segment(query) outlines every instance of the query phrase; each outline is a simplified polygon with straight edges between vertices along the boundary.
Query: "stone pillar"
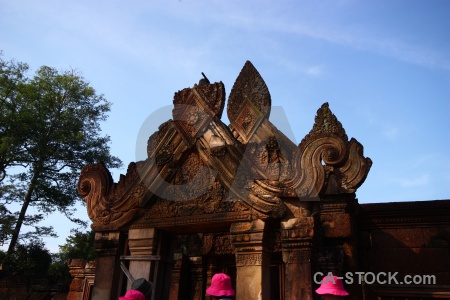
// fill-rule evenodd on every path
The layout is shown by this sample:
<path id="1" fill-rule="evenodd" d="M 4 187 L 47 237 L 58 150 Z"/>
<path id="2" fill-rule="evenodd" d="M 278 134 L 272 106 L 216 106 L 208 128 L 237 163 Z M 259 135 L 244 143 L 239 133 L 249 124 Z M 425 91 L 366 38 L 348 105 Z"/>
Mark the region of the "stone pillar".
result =
<path id="1" fill-rule="evenodd" d="M 255 221 L 234 223 L 231 226 L 231 243 L 235 249 L 237 273 L 236 285 L 236 299 L 256 300 L 260 299 L 265 300 L 270 300 L 270 268 L 271 256 L 274 239 L 274 235 L 269 232 L 270 226 L 260 219 Z"/>
<path id="2" fill-rule="evenodd" d="M 177 300 L 179 299 L 179 295 L 181 280 L 182 276 L 181 275 L 183 263 L 183 254 L 181 253 L 175 253 L 173 258 L 174 262 L 173 269 L 172 267 L 171 282 L 169 294 L 169 300 Z"/>
<path id="3" fill-rule="evenodd" d="M 321 206 L 320 221 L 323 233 L 323 237 L 327 242 L 328 245 L 333 245 L 328 248 L 334 248 L 334 252 L 338 252 L 339 249 L 343 257 L 340 261 L 334 261 L 335 269 L 341 272 L 338 276 L 342 276 L 347 272 L 354 272 L 359 271 L 358 266 L 355 227 L 355 218 L 356 208 L 358 204 L 354 194 L 350 194 L 345 197 L 339 197 L 335 196 L 322 200 Z M 362 295 L 359 285 L 345 285 L 346 290 L 351 294 L 347 297 L 350 299 L 361 299 Z"/>
<path id="4" fill-rule="evenodd" d="M 109 300 L 118 298 L 118 281 L 120 272 L 119 259 L 122 249 L 120 248 L 122 237 L 121 232 L 95 232 L 95 246 L 97 254 L 95 276 L 95 280 L 92 295 L 92 299 L 99 300 Z"/>
<path id="5" fill-rule="evenodd" d="M 190 257 L 189 257 L 191 265 L 191 276 L 192 288 L 191 292 L 193 300 L 203 300 L 204 298 L 206 288 L 204 286 L 204 269 L 202 256 L 192 256 Z"/>
<path id="6" fill-rule="evenodd" d="M 184 300 L 191 299 L 191 292 L 190 294 L 192 275 L 191 277 L 190 266 L 191 264 L 188 257 L 184 254 L 180 253 L 175 253 L 173 258 L 174 264 L 170 274 L 171 276 L 170 281 L 171 281 L 169 293 L 169 300 Z"/>
<path id="7" fill-rule="evenodd" d="M 206 277 L 205 290 L 206 290 L 207 287 L 211 286 L 211 281 L 213 276 L 217 273 L 216 266 L 216 259 L 211 259 L 213 260 L 208 261 L 208 265 L 206 267 Z M 208 296 L 205 291 L 205 299 L 209 299 L 209 296 Z"/>
<path id="8" fill-rule="evenodd" d="M 311 259 L 314 234 L 314 221 L 313 217 L 298 217 L 281 222 L 281 241 L 283 260 L 285 264 L 285 299 L 294 300 L 309 300 L 313 299 L 312 282 L 312 274 Z"/>
<path id="9" fill-rule="evenodd" d="M 154 256 L 156 245 L 156 241 L 155 236 L 156 230 L 153 228 L 140 228 L 136 229 L 129 229 L 128 236 L 128 244 L 130 255 L 127 259 L 130 260 L 129 265 L 129 271 L 135 279 L 140 278 L 144 278 L 150 281 L 150 273 L 152 265 L 155 261 Z M 128 280 L 127 289 L 131 288 L 131 284 Z"/>
<path id="10" fill-rule="evenodd" d="M 70 273 L 73 278 L 72 283 L 71 281 L 70 289 L 68 293 L 67 300 L 90 300 L 91 289 L 94 283 L 95 275 L 95 261 L 86 261 L 83 259 L 70 259 L 68 263 Z"/>

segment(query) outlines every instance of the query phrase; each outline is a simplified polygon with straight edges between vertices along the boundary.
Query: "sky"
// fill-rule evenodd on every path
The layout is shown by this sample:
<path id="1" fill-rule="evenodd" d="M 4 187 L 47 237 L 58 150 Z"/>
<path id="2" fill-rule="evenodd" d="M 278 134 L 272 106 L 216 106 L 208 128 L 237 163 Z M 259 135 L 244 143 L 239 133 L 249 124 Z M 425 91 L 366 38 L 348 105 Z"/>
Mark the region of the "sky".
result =
<path id="1" fill-rule="evenodd" d="M 450 123 L 450 0 L 383 0 L 371 1 L 349 0 L 274 1 L 257 0 L 223 0 L 213 1 L 175 0 L 130 1 L 0 0 L 0 49 L 5 60 L 13 59 L 29 64 L 33 74 L 42 64 L 62 70 L 73 69 L 79 71 L 90 84 L 112 104 L 108 120 L 102 124 L 102 133 L 111 136 L 111 154 L 119 157 L 124 163 L 123 169 L 111 171 L 116 182 L 130 162 L 145 159 L 145 142 L 161 123 L 169 119 L 174 92 L 197 84 L 204 73 L 211 82 L 223 82 L 228 96 L 239 73 L 247 60 L 251 61 L 269 88 L 273 107 L 270 121 L 284 131 L 297 145 L 312 128 L 317 110 L 325 101 L 343 126 L 349 138 L 354 137 L 364 146 L 364 156 L 372 158 L 373 164 L 366 181 L 355 193 L 360 203 L 412 201 L 450 199 L 449 129 Z M 53 214 L 42 225 L 54 225 L 60 238 L 44 239 L 49 250 L 56 253 L 75 226 L 62 216 Z M 85 207 L 79 205 L 77 215 L 88 221 Z M 229 125 L 225 111 L 222 120 Z"/>

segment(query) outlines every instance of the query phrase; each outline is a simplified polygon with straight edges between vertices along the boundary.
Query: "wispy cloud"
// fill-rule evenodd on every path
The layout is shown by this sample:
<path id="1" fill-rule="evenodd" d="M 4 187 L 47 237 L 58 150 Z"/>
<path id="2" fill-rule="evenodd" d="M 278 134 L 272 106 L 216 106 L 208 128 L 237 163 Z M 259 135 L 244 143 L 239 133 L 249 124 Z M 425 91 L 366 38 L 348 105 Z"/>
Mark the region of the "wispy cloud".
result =
<path id="1" fill-rule="evenodd" d="M 332 5 L 318 1 L 313 4 L 292 4 L 276 5 L 270 2 L 258 3 L 254 1 L 243 2 L 227 1 L 213 1 L 209 6 L 201 2 L 192 2 L 188 3 L 175 1 L 155 2 L 133 6 L 126 6 L 118 2 L 102 2 L 95 4 L 84 2 L 73 4 L 67 9 L 64 5 L 51 1 L 47 5 L 35 4 L 26 0 L 26 4 L 15 4 L 16 9 L 23 5 L 24 11 L 33 11 L 52 23 L 56 20 L 57 27 L 73 30 L 77 35 L 83 34 L 90 37 L 94 43 L 107 45 L 125 53 L 146 58 L 152 56 L 156 62 L 161 58 L 169 56 L 173 58 L 183 57 L 178 63 L 183 63 L 190 57 L 201 59 L 203 54 L 220 49 L 220 45 L 234 42 L 223 40 L 217 35 L 219 31 L 222 39 L 225 32 L 229 38 L 233 39 L 238 31 L 241 36 L 244 32 L 251 33 L 247 37 L 254 39 L 262 38 L 266 33 L 290 39 L 312 38 L 334 44 L 374 53 L 421 66 L 450 70 L 450 59 L 445 49 L 432 49 L 423 44 L 407 42 L 400 36 L 390 35 L 388 30 L 376 33 L 368 24 L 361 22 L 355 28 L 354 24 L 345 20 L 339 16 L 353 7 L 353 2 L 342 1 Z M 204 33 L 186 36 L 182 34 L 177 34 L 169 24 L 178 21 L 198 29 L 196 26 L 204 26 Z M 322 74 L 323 68 L 318 65 L 307 70 L 307 74 L 315 76 Z M 160 18 L 164 14 L 167 25 L 149 21 Z M 261 9 L 255 11 L 255 4 Z M 207 31 L 213 28 L 216 33 Z M 356 9 L 352 14 L 358 14 Z M 201 41 L 202 48 L 197 42 Z M 253 41 L 247 41 L 250 45 Z"/>
<path id="2" fill-rule="evenodd" d="M 396 127 L 388 127 L 390 128 L 386 128 L 382 133 L 387 139 L 391 141 L 395 141 L 399 134 L 399 129 Z"/>
<path id="3" fill-rule="evenodd" d="M 401 40 L 389 37 L 382 38 L 370 37 L 370 34 L 363 34 L 348 28 L 330 28 L 326 25 L 322 24 L 317 27 L 312 27 L 308 24 L 297 24 L 293 26 L 285 26 L 281 24 L 275 27 L 282 31 L 287 31 L 295 34 L 299 36 L 304 36 L 328 42 L 332 44 L 345 46 L 364 51 L 370 52 L 389 57 L 402 61 L 417 65 L 423 66 L 429 68 L 435 68 L 450 71 L 450 59 L 447 54 L 430 49 L 422 45 L 408 43 Z"/>
<path id="4" fill-rule="evenodd" d="M 395 181 L 400 187 L 405 188 L 421 187 L 426 185 L 430 183 L 429 176 L 426 174 L 424 174 L 420 176 L 415 178 L 398 178 L 394 179 L 394 183 Z"/>
<path id="5" fill-rule="evenodd" d="M 373 26 L 362 21 L 356 27 L 354 23 L 343 20 L 339 15 L 348 15 L 347 11 L 352 8 L 352 2 L 347 3 L 344 1 L 333 6 L 328 3 L 324 6 L 319 0 L 312 5 L 292 5 L 291 13 L 282 13 L 281 5 L 265 5 L 267 9 L 260 12 L 250 11 L 251 7 L 239 6 L 234 6 L 232 11 L 228 5 L 222 5 L 219 15 L 218 10 L 205 16 L 210 22 L 224 24 L 228 26 L 255 32 L 277 32 L 281 35 L 290 34 L 299 38 L 305 37 L 325 41 L 335 45 L 340 45 L 389 57 L 413 64 L 431 68 L 450 70 L 450 57 L 445 48 L 440 49 L 427 47 L 427 42 L 420 42 L 420 34 L 418 34 L 419 40 L 415 43 L 406 41 L 402 36 L 391 34 L 391 31 L 383 27 L 383 23 L 378 22 L 378 32 Z M 359 11 L 355 9 L 354 14 L 359 15 Z M 371 18 L 378 18 L 374 14 Z M 427 38 L 423 34 L 422 38 Z"/>
<path id="6" fill-rule="evenodd" d="M 305 72 L 307 75 L 315 76 L 319 76 L 323 75 L 325 71 L 325 67 L 322 65 L 317 65 L 313 66 L 308 67 Z"/>

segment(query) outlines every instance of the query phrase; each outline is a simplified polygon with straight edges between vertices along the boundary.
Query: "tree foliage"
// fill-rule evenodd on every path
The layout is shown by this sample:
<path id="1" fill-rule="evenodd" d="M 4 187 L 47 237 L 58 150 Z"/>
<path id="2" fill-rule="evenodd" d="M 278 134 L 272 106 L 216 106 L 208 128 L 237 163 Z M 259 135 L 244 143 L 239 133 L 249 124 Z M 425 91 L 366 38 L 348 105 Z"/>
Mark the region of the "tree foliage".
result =
<path id="1" fill-rule="evenodd" d="M 78 230 L 72 230 L 72 234 L 66 238 L 66 243 L 58 248 L 60 248 L 59 253 L 63 256 L 65 260 L 73 258 L 80 258 L 88 261 L 96 259 L 95 244 L 94 246 L 95 238 L 95 232 L 91 230 L 86 232 L 82 232 Z"/>
<path id="2" fill-rule="evenodd" d="M 7 169 L 13 166 L 21 165 L 20 158 L 24 149 L 20 146 L 26 142 L 27 130 L 28 123 L 30 118 L 25 114 L 18 114 L 24 104 L 24 99 L 18 95 L 28 80 L 25 76 L 29 68 L 27 64 L 13 61 L 4 61 L 1 57 L 1 51 L 0 53 L 0 142 L 0 183 L 5 179 Z"/>
<path id="3" fill-rule="evenodd" d="M 75 258 L 80 258 L 88 261 L 96 259 L 96 255 L 94 243 L 95 233 L 91 230 L 86 232 L 82 232 L 77 230 L 72 230 L 72 234 L 66 238 L 66 243 L 59 247 L 59 252 L 52 255 L 53 264 L 50 267 L 49 274 L 57 274 L 61 276 L 69 283 L 71 279 L 71 276 L 69 272 L 68 263 L 69 260 Z"/>
<path id="4" fill-rule="evenodd" d="M 41 66 L 31 78 L 27 77 L 28 66 L 25 64 L 2 60 L 0 56 L 0 154 L 0 204 L 5 205 L 14 203 L 20 206 L 20 211 L 9 214 L 10 245 L 8 251 L 10 255 L 19 239 L 54 234 L 51 227 L 40 227 L 37 223 L 50 213 L 57 211 L 63 213 L 71 220 L 79 224 L 84 222 L 72 217 L 74 205 L 81 199 L 77 194 L 76 185 L 82 166 L 102 161 L 106 166 L 113 168 L 121 166 L 121 162 L 118 158 L 110 155 L 109 147 L 110 137 L 101 133 L 100 123 L 106 120 L 111 104 L 88 83 L 77 71 L 71 70 L 60 71 L 47 66 Z M 27 236 L 19 235 L 23 224 L 33 226 L 36 230 Z M 39 213 L 32 215 L 28 213 L 28 207 L 32 207 Z M 14 223 L 11 227 L 11 216 L 14 216 Z M 0 220 L 3 224 L 5 219 L 3 215 Z"/>
<path id="5" fill-rule="evenodd" d="M 6 258 L 6 253 L 2 252 L 0 255 L 4 259 L 3 262 L 4 268 L 9 274 L 33 276 L 38 275 L 47 275 L 52 262 L 52 258 L 49 250 L 47 250 L 42 242 L 36 242 L 34 241 L 28 244 L 17 244 L 14 252 Z"/>

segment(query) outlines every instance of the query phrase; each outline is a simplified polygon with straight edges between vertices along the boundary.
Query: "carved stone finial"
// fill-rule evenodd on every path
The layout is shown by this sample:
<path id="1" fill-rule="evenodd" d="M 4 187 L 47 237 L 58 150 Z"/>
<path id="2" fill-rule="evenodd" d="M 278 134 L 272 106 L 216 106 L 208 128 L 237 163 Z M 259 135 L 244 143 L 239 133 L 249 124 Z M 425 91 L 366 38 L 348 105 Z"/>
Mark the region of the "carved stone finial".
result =
<path id="1" fill-rule="evenodd" d="M 270 114 L 271 104 L 271 97 L 267 86 L 259 73 L 249 60 L 247 61 L 236 80 L 230 93 L 227 106 L 227 114 L 230 121 L 232 122 L 236 119 L 238 114 L 241 110 L 241 106 L 247 101 L 249 101 L 262 113 L 264 117 L 268 118 Z"/>
<path id="2" fill-rule="evenodd" d="M 302 140 L 298 147 L 298 151 L 294 163 L 294 170 L 297 171 L 294 177 L 293 184 L 297 192 L 300 197 L 305 196 L 316 197 L 319 193 L 328 194 L 354 193 L 359 186 L 363 183 L 370 169 L 372 162 L 370 159 L 363 156 L 363 147 L 354 138 L 349 142 L 344 129 L 336 117 L 329 108 L 328 103 L 324 103 L 318 110 L 312 130 Z"/>
<path id="3" fill-rule="evenodd" d="M 315 118 L 315 122 L 312 129 L 309 134 L 305 138 L 312 136 L 316 136 L 326 134 L 331 134 L 336 135 L 340 137 L 344 140 L 348 140 L 346 133 L 340 122 L 332 112 L 329 108 L 328 102 L 325 102 L 318 110 Z"/>
<path id="4" fill-rule="evenodd" d="M 212 119 L 216 117 L 220 118 L 223 111 L 225 99 L 225 89 L 223 83 L 219 82 L 220 83 L 196 85 L 191 89 L 187 88 L 176 93 L 173 100 L 174 108 L 172 113 L 174 122 L 173 125 L 180 134 L 185 142 L 189 147 L 193 146 L 198 138 L 203 135 Z"/>

